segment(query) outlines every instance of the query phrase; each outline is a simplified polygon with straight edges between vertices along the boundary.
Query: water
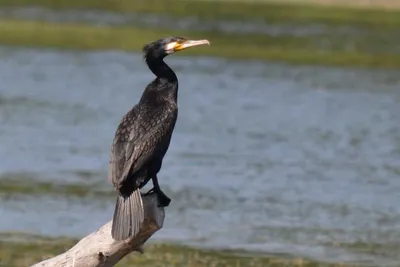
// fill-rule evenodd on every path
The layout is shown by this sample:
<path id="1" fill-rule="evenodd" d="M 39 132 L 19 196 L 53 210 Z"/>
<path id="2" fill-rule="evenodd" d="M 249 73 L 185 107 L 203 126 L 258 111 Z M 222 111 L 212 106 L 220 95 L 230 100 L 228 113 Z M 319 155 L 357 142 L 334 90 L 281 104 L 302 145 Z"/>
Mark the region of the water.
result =
<path id="1" fill-rule="evenodd" d="M 192 58 L 171 56 L 166 60 L 176 71 L 180 80 L 179 103 L 180 112 L 175 132 L 160 175 L 161 185 L 172 199 L 163 227 L 151 240 L 173 241 L 198 246 L 239 249 L 271 254 L 280 253 L 324 260 L 388 265 L 400 261 L 400 166 L 400 79 L 396 71 L 343 69 L 228 60 L 203 57 Z M 0 159 L 0 179 L 18 176 L 33 182 L 42 180 L 54 183 L 85 183 L 95 181 L 111 192 L 113 187 L 106 181 L 109 148 L 120 117 L 138 101 L 143 89 L 153 77 L 138 54 L 118 52 L 62 52 L 44 50 L 0 48 Z M 55 236 L 66 235 L 79 237 L 95 230 L 111 218 L 114 206 L 114 198 L 12 194 L 5 197 L 3 192 L 0 214 L 0 231 L 23 231 Z"/>

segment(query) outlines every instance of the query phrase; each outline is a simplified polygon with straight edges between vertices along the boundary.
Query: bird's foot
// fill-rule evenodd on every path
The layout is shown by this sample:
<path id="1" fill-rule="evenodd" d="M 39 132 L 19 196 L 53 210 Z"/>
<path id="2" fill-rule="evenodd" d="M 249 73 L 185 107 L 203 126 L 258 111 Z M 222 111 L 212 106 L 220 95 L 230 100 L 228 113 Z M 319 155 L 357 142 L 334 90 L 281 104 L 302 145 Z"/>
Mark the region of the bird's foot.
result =
<path id="1" fill-rule="evenodd" d="M 169 206 L 169 205 L 171 201 L 172 200 L 168 197 L 160 190 L 161 191 L 157 192 L 158 199 L 159 205 L 157 206 L 161 207 L 165 207 Z"/>

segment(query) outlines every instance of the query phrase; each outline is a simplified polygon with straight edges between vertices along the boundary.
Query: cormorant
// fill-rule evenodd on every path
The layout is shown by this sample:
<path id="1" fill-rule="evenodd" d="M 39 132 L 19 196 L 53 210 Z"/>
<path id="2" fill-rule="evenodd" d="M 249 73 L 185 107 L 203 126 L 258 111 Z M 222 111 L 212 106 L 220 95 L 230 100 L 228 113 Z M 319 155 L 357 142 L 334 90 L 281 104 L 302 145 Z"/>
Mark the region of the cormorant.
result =
<path id="1" fill-rule="evenodd" d="M 145 194 L 155 191 L 161 207 L 169 206 L 170 200 L 162 191 L 158 183 L 157 174 L 161 168 L 163 158 L 168 149 L 177 118 L 178 110 L 177 104 L 178 82 L 176 74 L 163 60 L 167 55 L 187 48 L 201 45 L 210 44 L 208 40 L 190 40 L 180 37 L 169 37 L 146 44 L 143 48 L 144 58 L 149 68 L 156 77 L 145 89 L 140 100 L 121 120 L 115 134 L 111 149 L 108 179 L 114 186 L 118 194 L 112 224 L 112 237 L 116 240 L 124 240 L 136 236 L 144 219 L 144 212 L 140 189 L 152 178 L 154 188 Z"/>

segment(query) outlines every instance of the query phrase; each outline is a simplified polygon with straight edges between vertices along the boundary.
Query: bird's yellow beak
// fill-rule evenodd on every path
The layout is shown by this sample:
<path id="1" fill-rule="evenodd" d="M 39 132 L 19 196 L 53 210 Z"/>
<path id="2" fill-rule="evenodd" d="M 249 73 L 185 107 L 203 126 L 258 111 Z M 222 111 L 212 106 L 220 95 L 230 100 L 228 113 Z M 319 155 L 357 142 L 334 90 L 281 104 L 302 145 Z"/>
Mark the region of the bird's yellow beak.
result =
<path id="1" fill-rule="evenodd" d="M 203 45 L 210 45 L 210 42 L 208 40 L 204 39 L 205 40 L 188 40 L 182 43 L 176 43 L 174 47 L 174 51 L 179 51 L 192 47 Z"/>

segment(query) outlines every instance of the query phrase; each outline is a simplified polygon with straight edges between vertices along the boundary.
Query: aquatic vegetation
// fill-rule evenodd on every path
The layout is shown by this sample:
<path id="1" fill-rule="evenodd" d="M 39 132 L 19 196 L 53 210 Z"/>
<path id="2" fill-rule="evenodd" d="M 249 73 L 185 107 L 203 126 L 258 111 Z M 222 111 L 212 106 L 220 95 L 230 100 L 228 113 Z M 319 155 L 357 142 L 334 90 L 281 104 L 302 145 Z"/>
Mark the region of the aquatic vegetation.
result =
<path id="1" fill-rule="evenodd" d="M 8 177 L 0 179 L 0 198 L 3 197 L 14 196 L 23 194 L 25 196 L 49 195 L 66 196 L 84 197 L 101 198 L 107 198 L 113 196 L 112 190 L 102 189 L 106 187 L 96 184 L 87 184 L 79 183 L 81 184 L 65 183 L 67 184 L 54 183 L 47 181 L 38 181 L 34 179 L 20 179 L 17 177 Z"/>
<path id="2" fill-rule="evenodd" d="M 344 7 L 329 7 L 311 4 L 281 3 L 270 1 L 212 1 L 192 0 L 188 1 L 170 0 L 161 0 L 139 1 L 121 0 L 117 1 L 107 0 L 88 0 L 84 1 L 74 0 L 62 0 L 58 1 L 46 0 L 0 0 L 0 6 L 30 6 L 34 5 L 48 7 L 56 9 L 75 8 L 96 9 L 123 12 L 139 12 L 165 14 L 171 14 L 177 16 L 195 16 L 200 18 L 209 20 L 222 19 L 235 19 L 240 20 L 244 19 L 263 20 L 272 23 L 290 22 L 299 23 L 320 23 L 338 25 L 352 25 L 375 26 L 380 28 L 387 27 L 394 28 L 400 26 L 400 10 L 385 10 L 373 8 L 365 8 L 361 9 Z"/>
<path id="3" fill-rule="evenodd" d="M 0 30 L 0 43 L 7 45 L 37 47 L 50 47 L 62 49 L 116 49 L 130 51 L 140 51 L 144 43 L 156 39 L 161 36 L 176 35 L 185 35 L 195 39 L 201 39 L 206 37 L 213 43 L 210 47 L 187 51 L 177 56 L 190 55 L 199 55 L 224 57 L 238 59 L 263 60 L 273 60 L 301 64 L 318 64 L 344 66 L 369 66 L 391 68 L 400 68 L 400 54 L 385 52 L 375 47 L 378 52 L 369 52 L 364 38 L 350 42 L 355 49 L 348 50 L 348 43 L 341 43 L 337 40 L 329 41 L 329 48 L 322 46 L 325 38 L 281 36 L 275 37 L 265 35 L 249 34 L 229 34 L 218 32 L 188 32 L 160 29 L 149 29 L 129 27 L 102 27 L 80 24 L 60 24 L 30 21 L 2 20 Z"/>
<path id="4" fill-rule="evenodd" d="M 178 266 L 203 267 L 207 266 L 252 267 L 284 267 L 296 266 L 313 267 L 324 267 L 347 266 L 342 264 L 330 264 L 297 258 L 268 256 L 268 257 L 256 254 L 248 254 L 244 252 L 227 251 L 200 249 L 180 245 L 170 244 L 155 244 L 150 242 L 145 248 L 145 254 L 134 253 L 127 256 L 117 265 L 121 267 L 128 266 Z M 2 233 L 0 236 L 0 266 L 6 266 L 19 267 L 28 266 L 61 253 L 67 250 L 75 244 L 78 240 L 70 238 L 52 238 L 22 233 Z"/>
<path id="5" fill-rule="evenodd" d="M 303 27 L 300 32 L 307 32 L 307 27 L 323 29 L 318 33 L 297 35 L 292 33 L 278 34 L 254 33 L 229 33 L 214 29 L 193 31 L 189 30 L 184 31 L 173 29 L 173 25 L 145 26 L 100 27 L 88 24 L 60 24 L 35 21 L 2 20 L 0 30 L 0 44 L 36 47 L 51 47 L 65 49 L 115 49 L 131 51 L 139 51 L 144 43 L 164 36 L 175 35 L 193 38 L 209 38 L 213 45 L 206 49 L 202 48 L 185 52 L 179 55 L 204 55 L 240 59 L 281 61 L 298 64 L 317 64 L 343 66 L 368 66 L 390 68 L 400 68 L 400 52 L 397 44 L 400 40 L 397 30 L 400 25 L 400 10 L 386 10 L 374 8 L 357 8 L 288 3 L 280 3 L 268 1 L 209 1 L 193 0 L 189 1 L 167 0 L 136 1 L 122 0 L 116 1 L 104 0 L 70 1 L 32 0 L 0 0 L 0 6 L 15 7 L 38 6 L 59 10 L 68 9 L 113 11 L 119 13 L 161 14 L 179 18 L 194 18 L 215 23 L 222 20 L 226 22 L 233 21 L 260 22 L 266 23 L 266 27 L 275 26 L 289 28 L 294 25 Z"/>

